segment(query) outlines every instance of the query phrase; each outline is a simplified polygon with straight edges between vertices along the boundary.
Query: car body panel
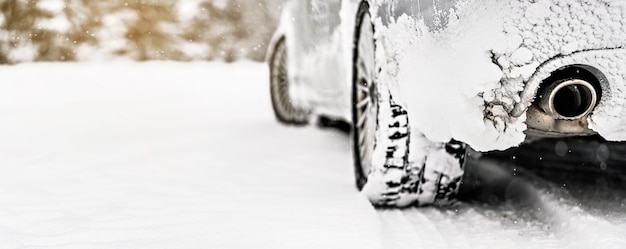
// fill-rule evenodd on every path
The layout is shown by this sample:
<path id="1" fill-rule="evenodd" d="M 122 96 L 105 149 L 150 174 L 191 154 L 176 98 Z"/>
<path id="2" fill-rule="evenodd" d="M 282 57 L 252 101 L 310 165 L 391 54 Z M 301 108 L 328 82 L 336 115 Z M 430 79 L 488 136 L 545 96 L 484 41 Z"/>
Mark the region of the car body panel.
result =
<path id="1" fill-rule="evenodd" d="M 351 78 L 351 71 L 349 67 L 351 59 L 352 36 L 355 11 L 359 1 L 355 0 L 331 0 L 329 1 L 288 1 L 285 6 L 278 29 L 274 35 L 270 44 L 270 49 L 279 40 L 285 37 L 288 47 L 290 80 L 292 83 L 291 94 L 296 104 L 302 107 L 330 117 L 347 120 L 350 116 L 349 109 L 350 101 L 349 82 Z M 271 49 L 267 55 L 271 55 Z"/>
<path id="2" fill-rule="evenodd" d="M 380 79 L 408 105 L 412 128 L 432 141 L 445 142 L 453 138 L 467 143 L 480 151 L 503 150 L 525 141 L 526 111 L 533 102 L 543 81 L 556 69 L 573 64 L 593 65 L 607 75 L 603 88 L 601 101 L 589 118 L 590 127 L 608 140 L 626 140 L 626 81 L 626 57 L 621 49 L 626 46 L 626 3 L 622 1 L 592 0 L 588 1 L 554 0 L 533 1 L 527 0 L 495 1 L 396 0 L 392 1 L 374 0 L 370 4 L 376 30 L 377 61 L 381 69 Z M 273 38 L 286 37 L 291 60 L 289 64 L 295 102 L 317 113 L 346 120 L 350 119 L 350 87 L 354 18 L 359 0 L 305 1 L 295 0 L 287 2 L 279 30 Z"/>

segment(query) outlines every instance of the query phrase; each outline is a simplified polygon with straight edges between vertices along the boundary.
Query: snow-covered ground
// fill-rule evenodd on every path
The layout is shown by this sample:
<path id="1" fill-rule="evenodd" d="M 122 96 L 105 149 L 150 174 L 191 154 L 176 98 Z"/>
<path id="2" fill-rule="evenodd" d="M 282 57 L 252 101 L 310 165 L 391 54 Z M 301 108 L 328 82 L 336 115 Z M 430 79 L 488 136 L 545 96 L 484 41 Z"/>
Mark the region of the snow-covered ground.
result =
<path id="1" fill-rule="evenodd" d="M 517 178 L 529 196 L 511 204 L 491 206 L 479 203 L 463 203 L 447 208 L 374 209 L 354 188 L 349 138 L 343 133 L 311 127 L 302 128 L 284 127 L 275 122 L 270 107 L 266 65 L 246 63 L 233 64 L 152 62 L 148 63 L 111 62 L 74 64 L 25 64 L 0 68 L 0 240 L 1 248 L 282 248 L 626 248 L 626 209 L 623 198 L 598 198 L 593 188 L 583 188 L 588 194 L 568 195 L 556 187 L 530 187 L 524 177 Z"/>

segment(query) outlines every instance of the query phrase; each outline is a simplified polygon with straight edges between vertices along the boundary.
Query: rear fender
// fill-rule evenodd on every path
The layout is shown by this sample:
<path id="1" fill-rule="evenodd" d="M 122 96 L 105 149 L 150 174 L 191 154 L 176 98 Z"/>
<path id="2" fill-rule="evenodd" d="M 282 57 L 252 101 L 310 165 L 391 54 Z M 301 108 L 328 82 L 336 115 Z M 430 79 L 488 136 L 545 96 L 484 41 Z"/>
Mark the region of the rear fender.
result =
<path id="1" fill-rule="evenodd" d="M 296 54 L 296 45 L 297 39 L 295 31 L 296 27 L 293 27 L 294 10 L 296 1 L 285 1 L 278 26 L 269 42 L 265 60 L 268 64 L 272 58 L 278 43 L 284 41 L 286 44 L 287 55 L 289 59 L 287 65 L 289 74 L 288 74 L 290 85 L 290 94 L 294 105 L 304 109 L 311 109 L 309 97 L 307 99 L 307 89 L 303 89 L 304 85 L 298 78 L 298 70 L 295 62 Z"/>

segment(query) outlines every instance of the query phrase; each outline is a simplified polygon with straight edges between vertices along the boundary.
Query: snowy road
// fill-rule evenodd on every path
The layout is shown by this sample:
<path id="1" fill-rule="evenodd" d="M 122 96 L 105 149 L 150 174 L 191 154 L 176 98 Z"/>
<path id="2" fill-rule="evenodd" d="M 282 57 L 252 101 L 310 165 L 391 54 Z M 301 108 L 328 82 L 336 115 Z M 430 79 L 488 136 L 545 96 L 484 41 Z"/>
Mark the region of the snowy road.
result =
<path id="1" fill-rule="evenodd" d="M 446 209 L 428 208 L 397 210 L 375 210 L 353 187 L 350 145 L 346 135 L 334 130 L 284 127 L 275 122 L 270 108 L 265 65 L 250 63 L 227 65 L 213 63 L 120 62 L 100 64 L 29 64 L 0 68 L 0 244 L 0 248 L 310 248 L 626 248 L 626 213 L 622 188 L 594 194 L 594 187 L 584 187 L 576 194 L 565 193 L 549 181 L 534 186 L 535 177 L 517 177 L 514 184 L 503 184 L 517 190 L 522 196 L 509 204 L 493 205 L 463 203 Z M 481 168 L 497 167 L 487 162 Z"/>

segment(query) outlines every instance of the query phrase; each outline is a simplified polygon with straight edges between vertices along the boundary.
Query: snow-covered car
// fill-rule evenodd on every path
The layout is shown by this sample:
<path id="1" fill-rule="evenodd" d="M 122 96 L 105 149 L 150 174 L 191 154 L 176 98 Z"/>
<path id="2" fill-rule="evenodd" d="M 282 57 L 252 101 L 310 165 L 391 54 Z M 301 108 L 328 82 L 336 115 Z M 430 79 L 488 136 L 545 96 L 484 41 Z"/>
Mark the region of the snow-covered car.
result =
<path id="1" fill-rule="evenodd" d="M 455 196 L 462 180 L 466 147 L 482 152 L 508 149 L 534 138 L 598 135 L 609 141 L 626 141 L 626 2 L 617 0 L 486 0 L 397 0 L 393 1 L 323 0 L 293 0 L 285 3 L 279 27 L 273 38 L 268 51 L 271 99 L 276 118 L 282 123 L 304 125 L 315 115 L 351 123 L 355 170 L 357 187 L 376 205 L 400 206 L 445 203 Z"/>

